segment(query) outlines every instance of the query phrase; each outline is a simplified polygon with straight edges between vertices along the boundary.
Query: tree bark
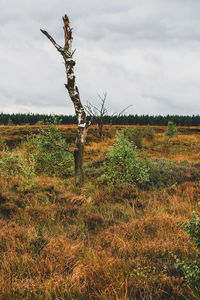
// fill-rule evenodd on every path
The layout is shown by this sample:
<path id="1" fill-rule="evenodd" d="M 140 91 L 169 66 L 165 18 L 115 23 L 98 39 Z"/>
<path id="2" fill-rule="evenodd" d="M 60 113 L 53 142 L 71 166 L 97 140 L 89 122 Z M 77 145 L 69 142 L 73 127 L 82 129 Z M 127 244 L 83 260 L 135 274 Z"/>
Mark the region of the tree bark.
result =
<path id="1" fill-rule="evenodd" d="M 83 185 L 84 181 L 83 163 L 84 146 L 85 145 L 80 145 L 78 149 L 78 147 L 74 149 L 74 155 L 75 171 L 75 185 L 79 186 Z"/>
<path id="2" fill-rule="evenodd" d="M 97 123 L 97 137 L 102 138 L 103 130 L 103 120 L 100 119 Z"/>
<path id="3" fill-rule="evenodd" d="M 73 103 L 74 106 L 78 124 L 77 135 L 75 142 L 74 154 L 75 176 L 75 184 L 80 186 L 84 183 L 83 162 L 84 146 L 86 138 L 89 125 L 86 119 L 86 114 L 83 106 L 81 102 L 78 88 L 76 85 L 76 83 L 74 71 L 75 61 L 73 60 L 73 56 L 75 51 L 76 50 L 72 51 L 72 29 L 70 28 L 70 24 L 69 19 L 67 15 L 63 16 L 65 44 L 64 47 L 59 46 L 52 37 L 51 37 L 47 31 L 41 30 L 42 33 L 51 41 L 54 46 L 60 53 L 63 57 L 66 71 L 67 80 L 67 84 L 65 86 Z"/>

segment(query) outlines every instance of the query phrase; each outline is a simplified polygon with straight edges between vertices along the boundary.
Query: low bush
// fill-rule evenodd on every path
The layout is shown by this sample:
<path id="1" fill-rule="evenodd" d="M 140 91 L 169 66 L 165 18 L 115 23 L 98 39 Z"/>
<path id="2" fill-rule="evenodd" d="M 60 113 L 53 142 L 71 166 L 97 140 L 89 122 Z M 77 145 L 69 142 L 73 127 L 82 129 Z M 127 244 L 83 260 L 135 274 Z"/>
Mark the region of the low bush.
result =
<path id="1" fill-rule="evenodd" d="M 127 128 L 123 130 L 124 134 L 124 136 L 126 136 L 130 142 L 131 142 L 138 148 L 142 148 L 143 136 L 143 130 L 140 128 L 139 127 L 135 127 L 134 129 Z"/>
<path id="2" fill-rule="evenodd" d="M 67 148 L 66 142 L 60 133 L 58 128 L 53 126 L 49 126 L 46 132 L 45 131 L 41 132 L 45 135 L 38 136 L 36 139 L 36 147 L 35 158 L 38 165 L 38 170 L 43 173 L 50 176 L 58 176 L 65 177 L 72 173 L 70 169 L 72 165 L 73 159 L 72 155 L 66 150 L 62 146 Z M 61 147 L 57 146 L 52 142 L 51 137 L 55 142 L 55 143 L 60 145 Z M 44 134 L 47 133 L 47 135 Z"/>
<path id="3" fill-rule="evenodd" d="M 19 164 L 20 159 L 20 155 L 12 153 L 12 152 L 5 151 L 1 154 L 0 165 L 0 170 L 1 176 L 3 176 L 5 178 L 12 178 L 10 177 L 18 176 L 20 172 L 20 162 Z"/>
<path id="4" fill-rule="evenodd" d="M 28 158 L 25 157 L 21 154 L 15 154 L 11 152 L 7 151 L 4 151 L 1 156 L 0 163 L 0 171 L 1 177 L 9 179 L 13 179 L 15 178 L 19 181 L 18 188 L 19 190 L 24 191 L 28 188 L 31 188 L 36 183 L 35 178 L 36 177 L 35 170 L 35 161 L 33 155 Z"/>
<path id="5" fill-rule="evenodd" d="M 148 167 L 149 173 L 149 178 L 148 182 L 143 183 L 142 186 L 146 188 L 159 188 L 166 187 L 170 186 L 174 184 L 178 184 L 182 183 L 186 181 L 199 180 L 200 176 L 199 168 L 197 168 L 191 164 L 186 161 L 180 162 L 175 162 L 177 163 L 164 159 L 145 159 L 147 169 Z"/>
<path id="6" fill-rule="evenodd" d="M 145 139 L 146 137 L 146 140 L 152 142 L 150 141 L 154 141 L 155 136 L 155 132 L 153 128 L 149 126 L 145 127 L 144 130 L 143 135 Z"/>
<path id="7" fill-rule="evenodd" d="M 175 267 L 181 269 L 184 273 L 187 284 L 189 286 L 194 290 L 195 294 L 199 295 L 200 291 L 200 208 L 198 212 L 194 211 L 192 216 L 190 222 L 180 224 L 182 228 L 186 231 L 189 236 L 191 241 L 195 244 L 196 248 L 196 252 L 191 256 L 193 256 L 192 260 L 188 262 L 182 261 L 180 259 L 176 259 L 176 262 Z"/>
<path id="8" fill-rule="evenodd" d="M 177 130 L 174 123 L 171 121 L 169 121 L 168 124 L 167 131 L 165 132 L 165 136 L 172 137 L 176 134 Z"/>
<path id="9" fill-rule="evenodd" d="M 106 169 L 104 174 L 101 178 L 109 184 L 114 185 L 122 183 L 130 183 L 134 185 L 141 184 L 148 181 L 149 179 L 148 169 L 145 165 L 143 161 L 138 155 L 136 146 L 131 142 L 128 139 L 124 132 L 120 133 L 118 132 L 112 149 L 109 154 L 109 161 L 105 165 Z"/>
<path id="10" fill-rule="evenodd" d="M 53 124 L 49 124 L 47 129 L 40 129 L 41 134 L 36 136 L 28 136 L 26 141 L 23 145 L 23 149 L 25 156 L 29 157 L 29 153 L 33 153 L 32 154 L 36 163 L 36 169 L 39 174 L 44 174 L 48 176 L 58 176 L 65 177 L 71 174 L 71 169 L 73 161 L 73 156 L 69 151 L 68 146 L 65 140 L 60 133 L 59 128 Z"/>

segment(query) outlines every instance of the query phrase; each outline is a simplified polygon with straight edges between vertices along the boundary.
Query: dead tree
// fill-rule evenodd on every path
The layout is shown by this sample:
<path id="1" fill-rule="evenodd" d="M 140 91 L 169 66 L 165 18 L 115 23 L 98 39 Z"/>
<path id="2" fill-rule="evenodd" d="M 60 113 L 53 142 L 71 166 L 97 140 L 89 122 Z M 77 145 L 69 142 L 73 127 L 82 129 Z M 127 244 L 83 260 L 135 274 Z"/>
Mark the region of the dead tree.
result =
<path id="1" fill-rule="evenodd" d="M 99 97 L 101 102 L 100 103 L 99 107 L 96 106 L 89 102 L 87 102 L 87 104 L 85 107 L 86 110 L 88 114 L 91 118 L 91 122 L 97 125 L 97 136 L 101 138 L 103 133 L 104 117 L 105 116 L 107 115 L 109 109 L 106 107 L 106 103 L 107 93 L 104 93 L 103 96 L 102 96 L 98 94 L 98 98 Z M 119 113 L 115 113 L 111 115 L 110 121 L 110 125 L 112 128 L 112 122 L 114 117 L 118 117 L 124 113 L 128 108 L 132 106 L 133 105 L 130 105 L 125 108 Z"/>
<path id="2" fill-rule="evenodd" d="M 87 104 L 85 107 L 86 110 L 88 114 L 91 118 L 92 123 L 95 123 L 97 126 L 97 136 L 101 138 L 103 133 L 103 120 L 105 115 L 107 114 L 108 110 L 105 106 L 106 99 L 107 97 L 107 93 L 104 93 L 103 96 L 99 95 L 98 95 L 101 101 L 100 106 L 100 107 L 95 106 L 89 102 Z"/>
<path id="3" fill-rule="evenodd" d="M 56 42 L 47 31 L 40 29 L 43 34 L 47 37 L 62 56 L 64 60 L 65 69 L 66 69 L 67 84 L 65 86 L 73 103 L 75 110 L 78 125 L 74 151 L 75 175 L 75 184 L 81 186 L 84 180 L 83 165 L 83 159 L 85 140 L 86 142 L 87 131 L 90 124 L 87 122 L 85 109 L 81 102 L 78 88 L 76 85 L 74 70 L 75 62 L 73 58 L 74 52 L 76 52 L 72 50 L 72 29 L 70 26 L 69 18 L 66 14 L 63 18 L 64 28 L 63 26 L 64 31 L 65 45 L 62 47 L 56 43 Z"/>

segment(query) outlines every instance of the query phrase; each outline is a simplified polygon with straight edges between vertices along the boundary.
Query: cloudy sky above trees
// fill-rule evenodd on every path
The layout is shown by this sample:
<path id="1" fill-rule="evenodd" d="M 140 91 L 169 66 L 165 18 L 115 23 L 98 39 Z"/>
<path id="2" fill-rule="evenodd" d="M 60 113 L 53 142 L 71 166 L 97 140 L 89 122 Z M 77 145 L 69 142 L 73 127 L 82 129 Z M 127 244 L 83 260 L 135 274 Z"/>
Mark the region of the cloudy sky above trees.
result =
<path id="1" fill-rule="evenodd" d="M 77 49 L 75 54 L 76 66 L 75 71 L 81 97 L 83 102 L 89 101 L 98 103 L 98 95 L 107 92 L 107 104 L 111 113 L 119 111 L 126 106 L 133 104 L 128 113 L 134 114 L 200 114 L 200 0 L 72 0 L 0 0 L 0 112 L 20 112 L 73 114 L 74 110 L 64 85 L 66 80 L 64 67 L 61 56 L 39 30 L 40 28 L 45 29 L 52 35 L 59 44 L 63 45 L 62 17 L 66 12 L 70 19 L 73 30 L 73 47 Z"/>

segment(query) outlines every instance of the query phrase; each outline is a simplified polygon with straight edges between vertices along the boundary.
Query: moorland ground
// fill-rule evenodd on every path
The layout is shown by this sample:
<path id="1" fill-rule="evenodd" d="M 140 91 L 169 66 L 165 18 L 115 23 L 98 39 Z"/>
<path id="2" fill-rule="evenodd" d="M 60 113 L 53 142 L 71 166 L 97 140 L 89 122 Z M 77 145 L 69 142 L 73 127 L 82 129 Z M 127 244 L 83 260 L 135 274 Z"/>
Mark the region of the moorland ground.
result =
<path id="1" fill-rule="evenodd" d="M 95 127 L 89 129 L 84 159 L 85 183 L 81 188 L 74 186 L 73 172 L 63 173 L 58 171 L 64 167 L 51 159 L 48 168 L 33 162 L 31 154 L 35 153 L 35 144 L 31 138 L 34 134 L 38 135 L 38 126 L 0 126 L 0 159 L 1 163 L 0 186 L 0 299 L 132 299 L 199 299 L 196 291 L 186 284 L 183 271 L 175 268 L 176 257 L 186 261 L 193 260 L 196 249 L 184 229 L 177 224 L 189 221 L 194 210 L 198 210 L 198 202 L 200 198 L 199 164 L 200 158 L 200 127 L 179 127 L 176 135 L 171 138 L 163 137 L 167 127 L 154 126 L 155 136 L 151 139 L 143 138 L 142 146 L 138 150 L 138 155 L 154 162 L 150 183 L 144 186 L 127 183 L 109 185 L 100 179 L 106 168 L 103 161 L 107 156 L 113 143 L 116 131 L 121 130 L 123 126 L 104 127 L 102 140 L 96 137 Z M 59 126 L 60 133 L 72 147 L 76 133 L 76 126 Z M 125 127 L 132 131 L 134 126 Z M 50 171 L 56 166 L 56 172 Z M 145 126 L 139 126 L 142 131 Z"/>

